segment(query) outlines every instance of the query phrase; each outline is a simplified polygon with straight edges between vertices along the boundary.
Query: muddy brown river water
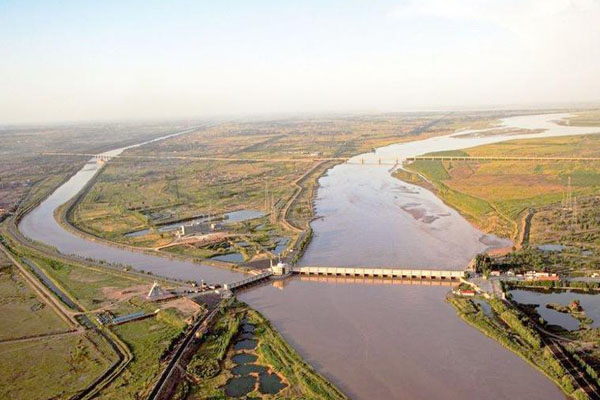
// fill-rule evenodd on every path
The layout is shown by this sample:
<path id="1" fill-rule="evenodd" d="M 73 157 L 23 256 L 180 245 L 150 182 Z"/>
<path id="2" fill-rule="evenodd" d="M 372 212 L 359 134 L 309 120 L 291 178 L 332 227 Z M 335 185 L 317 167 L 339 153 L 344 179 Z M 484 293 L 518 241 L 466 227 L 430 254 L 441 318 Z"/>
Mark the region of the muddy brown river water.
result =
<path id="1" fill-rule="evenodd" d="M 241 293 L 240 298 L 264 314 L 282 334 L 316 369 L 342 388 L 352 399 L 564 399 L 560 390 L 517 356 L 461 321 L 443 299 L 449 287 L 408 285 L 373 285 L 354 283 L 323 283 L 294 278 L 282 284 L 264 286 Z M 321 179 L 316 201 L 317 220 L 312 224 L 315 235 L 300 263 L 305 265 L 425 267 L 443 269 L 461 269 L 480 251 L 509 244 L 506 240 L 483 234 L 429 191 L 392 178 L 387 167 L 343 164 L 333 168 Z M 58 247 L 60 251 L 124 264 L 174 278 L 228 282 L 238 280 L 241 274 L 225 270 L 133 252 L 86 240 L 63 230 L 52 217 L 54 209 L 75 195 L 98 170 L 96 164 L 88 164 L 22 220 L 20 228 L 27 237 Z M 457 134 L 383 147 L 373 153 L 356 156 L 371 161 L 383 156 L 404 158 L 434 151 L 459 149 L 511 139 L 598 133 L 600 128 L 580 128 L 556 125 L 553 121 L 565 117 L 565 113 L 506 118 L 503 123 L 506 128 L 545 129 L 541 134 L 502 136 L 489 135 L 489 130 L 461 132 Z M 116 149 L 109 154 L 118 154 L 125 149 Z"/>

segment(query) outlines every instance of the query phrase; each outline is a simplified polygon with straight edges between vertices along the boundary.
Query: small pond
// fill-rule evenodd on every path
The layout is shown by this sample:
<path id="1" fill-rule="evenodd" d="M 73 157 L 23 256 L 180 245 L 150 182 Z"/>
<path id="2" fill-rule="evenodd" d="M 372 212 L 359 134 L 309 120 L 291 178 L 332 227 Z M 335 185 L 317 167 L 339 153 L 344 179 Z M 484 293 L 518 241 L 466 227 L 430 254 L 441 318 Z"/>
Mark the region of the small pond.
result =
<path id="1" fill-rule="evenodd" d="M 249 375 L 247 376 L 237 376 L 229 379 L 225 386 L 225 392 L 228 397 L 240 397 L 244 396 L 253 391 L 256 383 L 256 377 Z"/>
<path id="2" fill-rule="evenodd" d="M 259 375 L 259 391 L 264 394 L 276 394 L 284 388 L 287 385 L 283 383 L 277 374 L 269 373 L 265 371 Z"/>
<path id="3" fill-rule="evenodd" d="M 255 349 L 258 343 L 259 342 L 255 339 L 243 339 L 235 343 L 234 348 L 236 350 L 250 350 Z"/>
<path id="4" fill-rule="evenodd" d="M 551 291 L 543 292 L 518 289 L 509 291 L 515 301 L 522 304 L 538 304 L 537 311 L 540 316 L 550 324 L 558 325 L 568 330 L 576 330 L 579 326 L 579 321 L 569 314 L 546 308 L 546 304 L 553 303 L 564 305 L 570 304 L 572 300 L 578 299 L 587 317 L 593 320 L 592 327 L 596 328 L 600 327 L 600 296 L 596 294 L 576 292 L 574 291 Z"/>
<path id="5" fill-rule="evenodd" d="M 279 239 L 275 248 L 272 252 L 278 255 L 280 254 L 286 249 L 289 242 L 289 239 L 287 238 L 279 238 Z"/>
<path id="6" fill-rule="evenodd" d="M 537 248 L 542 251 L 545 252 L 561 252 L 565 249 L 565 245 L 555 244 L 545 244 L 543 245 L 538 245 Z"/>
<path id="7" fill-rule="evenodd" d="M 490 305 L 487 301 L 480 299 L 473 299 L 472 301 L 480 307 L 483 311 L 485 315 L 489 317 L 493 317 L 493 314 L 492 309 Z"/>
<path id="8" fill-rule="evenodd" d="M 225 223 L 235 223 L 258 218 L 262 217 L 267 214 L 263 213 L 265 212 L 254 210 L 241 210 L 237 211 L 231 212 L 224 214 L 225 218 Z"/>
<path id="9" fill-rule="evenodd" d="M 239 354 L 235 354 L 232 358 L 232 361 L 237 364 L 253 363 L 257 361 L 258 357 L 255 355 L 247 353 L 237 353 Z"/>

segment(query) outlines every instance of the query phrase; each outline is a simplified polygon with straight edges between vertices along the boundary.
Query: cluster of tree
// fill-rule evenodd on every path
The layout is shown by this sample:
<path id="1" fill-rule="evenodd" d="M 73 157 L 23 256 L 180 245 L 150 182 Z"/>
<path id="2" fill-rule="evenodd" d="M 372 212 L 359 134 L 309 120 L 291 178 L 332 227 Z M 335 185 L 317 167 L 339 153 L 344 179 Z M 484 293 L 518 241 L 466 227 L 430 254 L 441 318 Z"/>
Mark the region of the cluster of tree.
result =
<path id="1" fill-rule="evenodd" d="M 199 379 L 208 379 L 212 378 L 216 376 L 220 373 L 221 369 L 220 365 L 218 361 L 203 354 L 196 354 L 189 363 L 187 367 L 187 371 L 195 377 Z"/>
<path id="2" fill-rule="evenodd" d="M 521 286 L 528 287 L 534 286 L 538 287 L 551 289 L 552 288 L 570 288 L 583 290 L 587 291 L 600 289 L 600 283 L 592 281 L 573 281 L 569 280 L 549 281 L 541 281 L 527 280 L 525 281 L 512 281 L 505 283 L 511 287 L 517 287 Z"/>
<path id="3" fill-rule="evenodd" d="M 600 386 L 600 377 L 596 371 L 585 359 L 575 352 L 572 348 L 566 347 L 566 349 L 570 354 L 570 355 L 593 382 Z"/>
<path id="4" fill-rule="evenodd" d="M 487 277 L 490 273 L 492 269 L 493 264 L 490 256 L 484 253 L 481 253 L 476 255 L 475 260 L 475 268 L 476 272 L 480 273 Z"/>

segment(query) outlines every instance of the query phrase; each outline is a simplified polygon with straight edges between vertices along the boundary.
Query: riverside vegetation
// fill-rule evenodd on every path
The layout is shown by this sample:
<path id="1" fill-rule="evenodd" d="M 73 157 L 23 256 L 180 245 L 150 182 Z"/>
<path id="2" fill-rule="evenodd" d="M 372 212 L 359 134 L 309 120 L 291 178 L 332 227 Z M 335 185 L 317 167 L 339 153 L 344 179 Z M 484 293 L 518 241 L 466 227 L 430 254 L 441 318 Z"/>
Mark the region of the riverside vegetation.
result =
<path id="1" fill-rule="evenodd" d="M 576 388 L 576 383 L 554 354 L 550 347 L 545 343 L 534 327 L 530 319 L 516 308 L 510 307 L 497 298 L 488 300 L 492 313 L 487 315 L 481 306 L 468 299 L 451 296 L 447 299 L 455 309 L 458 315 L 466 322 L 520 356 L 530 364 L 538 369 L 563 390 L 564 393 L 577 399 L 588 399 L 589 397 L 582 388 Z M 588 370 L 594 371 L 592 367 L 586 364 Z"/>
<path id="2" fill-rule="evenodd" d="M 347 399 L 342 393 L 309 366 L 284 340 L 261 314 L 242 303 L 236 301 L 222 310 L 218 320 L 210 334 L 203 338 L 203 342 L 187 368 L 187 379 L 179 385 L 177 399 L 216 399 L 245 396 L 249 398 L 324 399 Z M 246 386 L 239 394 L 240 386 Z"/>

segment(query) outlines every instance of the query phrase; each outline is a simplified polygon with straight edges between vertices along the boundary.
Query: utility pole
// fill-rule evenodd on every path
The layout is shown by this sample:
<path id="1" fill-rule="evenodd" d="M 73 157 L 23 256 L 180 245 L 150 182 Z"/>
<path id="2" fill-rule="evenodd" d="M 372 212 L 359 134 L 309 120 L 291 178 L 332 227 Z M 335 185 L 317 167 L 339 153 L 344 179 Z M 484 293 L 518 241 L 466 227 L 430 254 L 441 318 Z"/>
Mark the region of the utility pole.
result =
<path id="1" fill-rule="evenodd" d="M 268 213 L 270 210 L 269 200 L 268 185 L 268 181 L 265 181 L 265 205 L 264 203 L 265 211 Z"/>

